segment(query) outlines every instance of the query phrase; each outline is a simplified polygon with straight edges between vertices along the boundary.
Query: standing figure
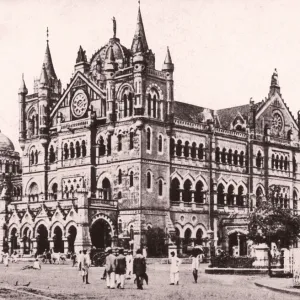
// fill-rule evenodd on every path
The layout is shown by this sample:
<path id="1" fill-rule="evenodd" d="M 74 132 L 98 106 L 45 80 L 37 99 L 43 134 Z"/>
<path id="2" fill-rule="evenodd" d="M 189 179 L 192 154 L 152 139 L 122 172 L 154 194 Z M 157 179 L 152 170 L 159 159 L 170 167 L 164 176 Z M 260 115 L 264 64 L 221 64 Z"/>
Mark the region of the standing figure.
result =
<path id="1" fill-rule="evenodd" d="M 18 259 L 18 255 L 16 251 L 13 251 L 15 252 L 11 255 L 12 261 L 13 263 L 17 263 Z"/>
<path id="2" fill-rule="evenodd" d="M 82 251 L 80 249 L 77 261 L 78 263 L 78 268 L 80 272 L 81 270 L 81 269 L 83 257 Z"/>
<path id="3" fill-rule="evenodd" d="M 8 267 L 9 263 L 9 254 L 7 253 L 5 253 L 3 257 L 4 266 Z"/>
<path id="4" fill-rule="evenodd" d="M 107 250 L 108 255 L 106 258 L 106 276 L 107 288 L 114 289 L 115 287 L 115 280 L 116 262 L 116 257 L 113 253 L 112 255 L 112 248 L 108 247 Z"/>
<path id="5" fill-rule="evenodd" d="M 199 264 L 200 254 L 195 250 L 197 249 L 193 249 L 192 256 L 192 272 L 195 282 L 196 284 L 197 282 L 198 276 Z"/>
<path id="6" fill-rule="evenodd" d="M 119 254 L 116 259 L 116 274 L 117 284 L 117 288 L 121 288 L 124 289 L 125 282 L 126 266 L 126 258 L 124 255 L 124 251 L 121 247 L 121 249 L 119 249 Z"/>
<path id="7" fill-rule="evenodd" d="M 142 251 L 143 250 L 139 249 L 136 251 L 136 255 L 133 261 L 133 274 L 137 275 L 136 276 L 137 289 L 143 289 L 143 278 L 145 278 L 146 270 L 146 260 L 144 256 L 142 255 Z"/>
<path id="8" fill-rule="evenodd" d="M 133 263 L 133 259 L 132 252 L 133 251 L 129 250 L 127 255 L 126 256 L 126 275 L 127 279 L 130 279 L 131 274 L 132 276 Z"/>
<path id="9" fill-rule="evenodd" d="M 88 253 L 87 255 L 87 250 L 84 250 L 83 253 L 81 264 L 81 268 L 83 280 L 83 283 L 89 284 L 88 279 L 88 274 L 89 268 L 91 264 L 90 257 Z"/>
<path id="10" fill-rule="evenodd" d="M 179 284 L 179 265 L 181 264 L 181 260 L 176 256 L 174 251 L 172 251 L 171 254 L 171 259 L 170 276 L 170 285 Z"/>

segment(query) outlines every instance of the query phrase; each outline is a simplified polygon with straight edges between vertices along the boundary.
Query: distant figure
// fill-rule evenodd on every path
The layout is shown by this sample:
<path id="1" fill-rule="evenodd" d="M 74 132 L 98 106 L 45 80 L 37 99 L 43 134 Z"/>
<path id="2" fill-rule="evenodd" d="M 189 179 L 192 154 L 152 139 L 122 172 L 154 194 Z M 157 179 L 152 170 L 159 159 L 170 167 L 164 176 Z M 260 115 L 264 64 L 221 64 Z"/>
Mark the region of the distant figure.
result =
<path id="1" fill-rule="evenodd" d="M 127 279 L 130 279 L 130 276 L 132 275 L 133 269 L 132 271 L 133 267 L 133 259 L 132 252 L 133 251 L 129 250 L 127 255 L 126 256 L 126 275 Z"/>
<path id="2" fill-rule="evenodd" d="M 197 283 L 198 275 L 199 265 L 200 253 L 199 255 L 195 249 L 193 249 L 192 258 L 192 272 L 194 279 L 195 283 Z"/>
<path id="3" fill-rule="evenodd" d="M 5 253 L 3 257 L 4 266 L 8 267 L 9 263 L 9 254 L 7 253 Z"/>
<path id="4" fill-rule="evenodd" d="M 90 257 L 88 253 L 87 255 L 87 250 L 83 250 L 83 254 L 81 264 L 81 272 L 83 279 L 83 283 L 89 284 L 88 277 L 89 268 L 91 264 Z"/>
<path id="5" fill-rule="evenodd" d="M 36 259 L 33 264 L 34 265 L 28 265 L 24 266 L 21 270 L 30 269 L 36 269 L 41 270 L 41 265 L 37 257 Z"/>
<path id="6" fill-rule="evenodd" d="M 12 263 L 17 263 L 18 259 L 18 255 L 16 251 L 13 251 L 15 252 L 11 255 L 12 261 Z"/>
<path id="7" fill-rule="evenodd" d="M 173 250 L 171 253 L 171 259 L 170 276 L 170 285 L 179 284 L 179 265 L 181 264 L 181 260 L 177 257 L 176 258 L 175 253 Z"/>
<path id="8" fill-rule="evenodd" d="M 78 268 L 80 272 L 81 270 L 81 268 L 83 257 L 82 251 L 80 249 L 77 261 L 78 263 Z"/>
<path id="9" fill-rule="evenodd" d="M 126 258 L 124 255 L 124 251 L 121 247 L 119 250 L 118 256 L 116 258 L 116 272 L 117 288 L 125 289 L 124 288 L 125 283 L 126 265 Z"/>
<path id="10" fill-rule="evenodd" d="M 136 276 L 137 289 L 139 289 L 143 290 L 143 280 L 146 276 L 145 277 L 146 271 L 146 262 L 145 258 L 142 254 L 142 250 L 140 249 L 139 249 L 136 251 L 136 255 L 133 261 L 133 274 L 137 275 Z"/>
<path id="11" fill-rule="evenodd" d="M 112 248 L 108 247 L 107 250 L 108 255 L 106 258 L 106 276 L 107 288 L 114 289 L 115 287 L 115 280 L 116 262 L 116 257 L 112 252 Z"/>

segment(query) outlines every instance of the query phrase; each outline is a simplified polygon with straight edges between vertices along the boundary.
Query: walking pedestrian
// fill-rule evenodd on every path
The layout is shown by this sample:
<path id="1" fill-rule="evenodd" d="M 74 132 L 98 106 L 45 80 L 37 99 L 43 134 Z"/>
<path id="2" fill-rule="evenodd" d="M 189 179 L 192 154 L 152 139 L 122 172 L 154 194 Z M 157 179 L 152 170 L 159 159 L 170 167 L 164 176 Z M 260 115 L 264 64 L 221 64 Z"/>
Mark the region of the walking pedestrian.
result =
<path id="1" fill-rule="evenodd" d="M 143 280 L 145 276 L 146 272 L 146 260 L 144 256 L 142 255 L 142 251 L 143 250 L 139 249 L 136 251 L 136 255 L 133 261 L 133 274 L 137 275 L 136 276 L 137 289 L 139 289 L 143 290 Z"/>
<path id="2" fill-rule="evenodd" d="M 126 258 L 124 255 L 124 251 L 121 247 L 121 249 L 119 249 L 119 253 L 116 259 L 116 270 L 117 288 L 125 289 L 124 288 L 125 283 L 126 265 Z"/>
<path id="3" fill-rule="evenodd" d="M 132 275 L 133 269 L 133 260 L 132 251 L 130 250 L 128 250 L 128 252 L 126 256 L 126 278 L 128 279 L 132 278 L 130 276 Z"/>
<path id="4" fill-rule="evenodd" d="M 170 276 L 170 285 L 179 284 L 179 265 L 181 264 L 181 260 L 176 256 L 174 251 L 172 251 L 171 254 L 171 259 Z"/>
<path id="5" fill-rule="evenodd" d="M 194 279 L 195 283 L 197 283 L 198 276 L 199 264 L 200 255 L 196 249 L 193 249 L 192 254 L 192 272 Z"/>
<path id="6" fill-rule="evenodd" d="M 8 267 L 9 263 L 9 254 L 7 253 L 5 253 L 3 257 L 4 266 Z"/>
<path id="7" fill-rule="evenodd" d="M 81 268 L 83 280 L 83 283 L 89 284 L 88 278 L 89 268 L 91 264 L 90 258 L 88 253 L 87 255 L 87 250 L 83 250 L 83 254 L 81 264 Z"/>
<path id="8" fill-rule="evenodd" d="M 81 250 L 79 251 L 78 260 L 78 268 L 80 272 L 81 270 L 81 266 L 83 258 L 83 255 Z"/>
<path id="9" fill-rule="evenodd" d="M 106 258 L 106 276 L 107 288 L 114 289 L 115 287 L 115 280 L 116 262 L 116 257 L 113 253 L 112 255 L 112 248 L 108 247 L 107 250 L 108 255 Z"/>

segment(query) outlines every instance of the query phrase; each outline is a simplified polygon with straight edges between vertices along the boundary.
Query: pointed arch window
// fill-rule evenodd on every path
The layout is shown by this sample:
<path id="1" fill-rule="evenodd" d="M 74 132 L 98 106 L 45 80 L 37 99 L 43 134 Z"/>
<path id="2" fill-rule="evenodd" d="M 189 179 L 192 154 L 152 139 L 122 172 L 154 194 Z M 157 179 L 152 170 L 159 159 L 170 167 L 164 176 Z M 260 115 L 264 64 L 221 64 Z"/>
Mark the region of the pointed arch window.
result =
<path id="1" fill-rule="evenodd" d="M 33 165 L 34 163 L 34 152 L 32 149 L 30 156 L 30 164 Z"/>
<path id="2" fill-rule="evenodd" d="M 69 152 L 68 145 L 66 142 L 64 145 L 64 159 L 68 159 L 69 157 Z"/>
<path id="3" fill-rule="evenodd" d="M 288 160 L 287 156 L 285 156 L 284 165 L 284 170 L 287 171 L 288 169 Z"/>
<path id="4" fill-rule="evenodd" d="M 38 164 L 38 152 L 36 149 L 35 154 L 35 164 Z"/>
<path id="5" fill-rule="evenodd" d="M 195 199 L 195 203 L 203 204 L 204 203 L 204 199 L 203 184 L 201 181 L 198 181 L 196 184 Z"/>
<path id="6" fill-rule="evenodd" d="M 118 138 L 118 151 L 122 151 L 122 137 L 121 133 L 119 133 Z"/>
<path id="7" fill-rule="evenodd" d="M 192 184 L 190 180 L 188 178 L 184 183 L 183 200 L 185 202 L 191 202 L 192 200 L 192 195 L 191 190 Z"/>
<path id="8" fill-rule="evenodd" d="M 169 148 L 170 152 L 170 156 L 172 157 L 175 156 L 175 149 L 176 151 L 175 147 L 176 149 L 175 144 L 175 140 L 172 138 L 171 137 L 170 144 L 170 150 Z"/>
<path id="9" fill-rule="evenodd" d="M 159 135 L 158 142 L 158 152 L 162 152 L 163 147 L 162 143 L 163 145 L 163 140 L 161 135 Z"/>
<path id="10" fill-rule="evenodd" d="M 275 156 L 276 155 L 272 154 L 271 165 L 273 170 L 275 167 Z"/>
<path id="11" fill-rule="evenodd" d="M 122 171 L 123 170 L 119 169 L 118 174 L 118 184 L 121 185 L 122 183 Z"/>
<path id="12" fill-rule="evenodd" d="M 244 205 L 244 195 L 243 197 L 244 192 L 244 188 L 241 186 L 239 186 L 238 190 L 237 201 L 237 205 L 241 207 Z"/>
<path id="13" fill-rule="evenodd" d="M 75 157 L 75 151 L 73 142 L 71 142 L 70 145 L 70 157 L 73 158 Z"/>
<path id="14" fill-rule="evenodd" d="M 191 152 L 191 156 L 192 158 L 196 158 L 196 144 L 194 141 L 192 144 Z"/>
<path id="15" fill-rule="evenodd" d="M 147 130 L 147 150 L 151 150 L 151 131 L 149 127 Z"/>
<path id="16" fill-rule="evenodd" d="M 176 178 L 174 178 L 171 183 L 171 192 L 170 190 L 171 199 L 169 200 L 179 202 L 180 200 L 180 184 L 178 179 Z"/>
<path id="17" fill-rule="evenodd" d="M 297 193 L 295 190 L 293 193 L 293 208 L 294 210 L 298 210 L 298 198 Z"/>
<path id="18" fill-rule="evenodd" d="M 86 144 L 84 140 L 82 142 L 82 157 L 85 157 L 87 153 L 86 146 Z"/>
<path id="19" fill-rule="evenodd" d="M 224 205 L 225 194 L 224 193 L 224 186 L 221 184 L 219 184 L 217 190 L 217 204 L 220 205 Z"/>
<path id="20" fill-rule="evenodd" d="M 284 160 L 282 155 L 280 158 L 280 161 L 279 166 L 280 170 L 282 170 L 284 166 Z"/>
<path id="21" fill-rule="evenodd" d="M 107 154 L 108 156 L 111 155 L 111 135 L 108 135 L 107 140 Z"/>
<path id="22" fill-rule="evenodd" d="M 262 155 L 260 151 L 258 151 L 258 153 L 256 157 L 256 164 L 257 168 L 261 168 L 262 166 Z"/>
<path id="23" fill-rule="evenodd" d="M 182 150 L 182 141 L 180 140 L 177 141 L 176 154 L 177 156 L 181 156 Z"/>
<path id="24" fill-rule="evenodd" d="M 132 129 L 130 132 L 130 134 L 129 138 L 130 138 L 129 144 L 129 148 L 131 151 L 134 147 L 134 133 Z"/>
<path id="25" fill-rule="evenodd" d="M 238 164 L 238 152 L 236 149 L 233 156 L 233 162 L 236 167 Z"/>
<path id="26" fill-rule="evenodd" d="M 226 163 L 226 150 L 227 149 L 223 148 L 221 158 L 221 160 L 223 164 Z"/>
<path id="27" fill-rule="evenodd" d="M 216 149 L 215 155 L 215 159 L 218 164 L 220 161 L 220 149 L 218 146 Z"/>
<path id="28" fill-rule="evenodd" d="M 201 160 L 203 160 L 204 156 L 204 152 L 203 145 L 202 142 L 199 146 L 198 153 L 198 158 Z"/>
<path id="29" fill-rule="evenodd" d="M 152 183 L 151 177 L 151 173 L 149 172 L 147 172 L 147 189 L 151 189 Z"/>
<path id="30" fill-rule="evenodd" d="M 148 116 L 151 116 L 151 96 L 149 93 L 147 97 L 147 103 L 148 101 L 147 105 L 148 103 Z"/>
<path id="31" fill-rule="evenodd" d="M 233 154 L 232 153 L 232 149 L 229 149 L 228 156 L 228 164 L 230 164 L 231 166 L 232 162 Z"/>
<path id="32" fill-rule="evenodd" d="M 130 187 L 133 187 L 134 175 L 133 171 L 131 171 L 129 177 L 129 183 Z"/>
<path id="33" fill-rule="evenodd" d="M 153 97 L 153 113 L 152 114 L 153 118 L 156 118 L 157 114 L 156 112 L 157 108 L 157 98 L 155 94 Z"/>
<path id="34" fill-rule="evenodd" d="M 293 173 L 296 173 L 297 171 L 297 164 L 295 156 L 293 156 Z"/>
<path id="35" fill-rule="evenodd" d="M 51 145 L 50 148 L 49 153 L 50 151 L 49 155 L 49 159 L 50 163 L 54 163 L 55 161 L 55 154 L 53 145 Z"/>
<path id="36" fill-rule="evenodd" d="M 159 182 L 158 191 L 158 195 L 161 196 L 163 195 L 163 182 L 160 178 Z"/>
<path id="37" fill-rule="evenodd" d="M 75 143 L 76 147 L 75 145 L 76 151 L 76 156 L 78 159 L 81 155 L 81 149 L 79 141 L 76 141 L 76 145 Z"/>
<path id="38" fill-rule="evenodd" d="M 13 160 L 12 167 L 12 173 L 15 174 L 16 174 L 16 166 L 14 161 Z"/>
<path id="39" fill-rule="evenodd" d="M 124 109 L 124 117 L 127 117 L 127 108 L 128 110 L 127 103 L 127 96 L 125 93 L 123 97 Z"/>
<path id="40" fill-rule="evenodd" d="M 99 144 L 99 156 L 104 156 L 106 151 L 106 150 L 103 137 L 101 136 L 100 135 Z"/>
<path id="41" fill-rule="evenodd" d="M 242 168 L 244 165 L 244 153 L 245 152 L 241 151 L 239 159 L 239 163 Z"/>
<path id="42" fill-rule="evenodd" d="M 189 156 L 189 142 L 187 141 L 185 142 L 184 151 L 184 155 L 187 159 Z"/>
<path id="43" fill-rule="evenodd" d="M 129 116 L 132 116 L 133 114 L 133 97 L 132 93 L 129 93 L 128 96 L 129 113 Z"/>
<path id="44" fill-rule="evenodd" d="M 234 204 L 234 189 L 233 185 L 230 185 L 228 188 L 227 200 L 227 204 L 230 206 L 233 206 Z"/>

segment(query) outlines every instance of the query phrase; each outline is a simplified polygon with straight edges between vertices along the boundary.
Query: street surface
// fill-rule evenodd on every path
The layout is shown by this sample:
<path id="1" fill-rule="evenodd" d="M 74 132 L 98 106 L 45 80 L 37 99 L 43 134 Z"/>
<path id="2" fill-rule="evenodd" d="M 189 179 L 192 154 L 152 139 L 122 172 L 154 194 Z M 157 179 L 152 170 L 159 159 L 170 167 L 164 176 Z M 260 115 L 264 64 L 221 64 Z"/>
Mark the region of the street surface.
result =
<path id="1" fill-rule="evenodd" d="M 193 283 L 193 277 L 190 269 L 190 265 L 181 265 L 180 272 L 180 282 L 179 286 L 169 286 L 169 266 L 157 264 L 148 265 L 149 285 L 144 285 L 144 290 L 137 290 L 132 278 L 131 280 L 127 280 L 124 291 L 119 289 L 111 290 L 107 289 L 105 281 L 100 279 L 103 273 L 103 268 L 97 267 L 90 268 L 89 280 L 91 284 L 87 285 L 82 283 L 82 279 L 78 272 L 77 268 L 73 268 L 69 262 L 64 265 L 55 265 L 43 264 L 41 270 L 21 270 L 22 267 L 29 263 L 19 262 L 16 264 L 10 264 L 8 268 L 1 264 L 0 267 L 0 299 L 71 299 L 147 299 L 170 299 L 174 300 L 181 299 L 188 300 L 205 299 L 210 300 L 214 299 L 247 300 L 269 299 L 274 300 L 296 299 L 296 296 L 289 295 L 271 291 L 255 286 L 254 281 L 262 277 L 256 276 L 226 275 L 208 275 L 204 273 L 204 267 L 202 264 L 199 279 L 197 284 Z M 28 287 L 23 287 L 23 285 L 30 283 Z"/>

